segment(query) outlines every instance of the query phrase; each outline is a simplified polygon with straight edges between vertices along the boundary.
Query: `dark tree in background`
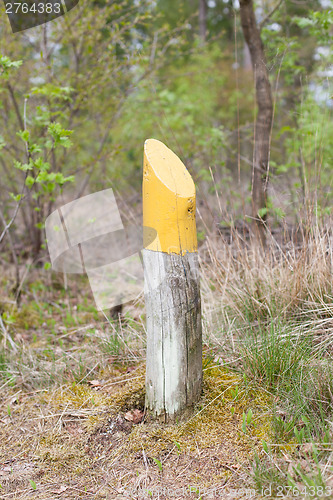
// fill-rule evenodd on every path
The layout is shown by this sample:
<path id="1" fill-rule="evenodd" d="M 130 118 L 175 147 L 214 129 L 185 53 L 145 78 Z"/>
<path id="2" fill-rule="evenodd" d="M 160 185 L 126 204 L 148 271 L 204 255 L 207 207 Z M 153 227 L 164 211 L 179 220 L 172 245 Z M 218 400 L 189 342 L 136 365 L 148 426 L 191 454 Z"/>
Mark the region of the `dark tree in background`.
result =
<path id="1" fill-rule="evenodd" d="M 207 7 L 206 0 L 199 0 L 199 31 L 202 41 L 206 41 L 207 21 Z"/>
<path id="2" fill-rule="evenodd" d="M 250 51 L 255 80 L 256 92 L 256 97 L 258 109 L 255 126 L 253 168 L 252 185 L 252 215 L 254 218 L 255 233 L 259 241 L 264 245 L 265 243 L 265 221 L 266 215 L 269 155 L 270 155 L 270 142 L 273 114 L 273 104 L 271 88 L 266 62 L 263 43 L 260 34 L 260 30 L 257 24 L 252 0 L 240 0 L 240 11 L 241 23 L 244 37 Z"/>

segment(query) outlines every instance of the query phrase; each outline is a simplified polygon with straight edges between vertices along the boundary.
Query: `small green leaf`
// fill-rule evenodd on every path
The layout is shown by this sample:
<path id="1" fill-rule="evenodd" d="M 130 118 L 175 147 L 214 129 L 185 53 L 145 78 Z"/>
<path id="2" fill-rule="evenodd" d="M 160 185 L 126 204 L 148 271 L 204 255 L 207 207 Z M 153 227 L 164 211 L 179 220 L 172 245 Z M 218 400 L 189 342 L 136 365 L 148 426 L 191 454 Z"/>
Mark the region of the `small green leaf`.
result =
<path id="1" fill-rule="evenodd" d="M 308 18 L 302 17 L 298 17 L 294 16 L 292 20 L 301 28 L 305 28 L 311 26 L 313 26 L 314 22 L 313 20 Z"/>
<path id="2" fill-rule="evenodd" d="M 293 129 L 289 126 L 284 126 L 280 129 L 279 133 L 282 134 L 286 132 L 290 131 Z"/>
<path id="3" fill-rule="evenodd" d="M 283 219 L 285 216 L 285 212 L 279 207 L 275 207 L 274 210 L 274 212 L 278 218 Z"/>
<path id="4" fill-rule="evenodd" d="M 246 415 L 244 411 L 242 417 L 243 417 L 242 430 L 245 434 L 246 432 Z"/>
<path id="5" fill-rule="evenodd" d="M 263 207 L 259 209 L 258 212 L 258 216 L 262 218 L 263 217 L 268 213 L 268 209 L 267 207 Z"/>
<path id="6" fill-rule="evenodd" d="M 304 423 L 307 427 L 309 424 L 310 423 L 308 418 L 304 415 L 303 416 L 302 414 L 301 419 Z"/>
<path id="7" fill-rule="evenodd" d="M 54 141 L 54 143 L 51 147 L 55 147 L 58 145 L 60 145 L 66 148 L 69 148 L 72 144 L 72 143 L 69 139 L 69 137 L 72 133 L 72 131 L 63 129 L 61 125 L 60 124 L 56 122 L 57 123 L 51 123 L 48 128 L 48 131 L 52 137 Z M 49 144 L 48 147 L 50 147 L 51 146 Z"/>
<path id="8" fill-rule="evenodd" d="M 26 179 L 25 183 L 28 188 L 30 188 L 34 185 L 35 181 L 33 177 L 29 175 L 28 175 Z"/>
<path id="9" fill-rule="evenodd" d="M 30 161 L 29 164 L 22 164 L 22 163 L 18 161 L 14 161 L 14 168 L 16 168 L 20 170 L 25 172 L 33 169 L 33 165 Z"/>
<path id="10" fill-rule="evenodd" d="M 43 158 L 40 157 L 36 159 L 33 164 L 39 170 L 43 172 L 47 171 L 50 169 L 50 165 L 48 162 L 44 162 Z"/>
<path id="11" fill-rule="evenodd" d="M 3 315 L 3 321 L 8 325 L 14 324 L 15 322 L 15 317 L 6 312 L 4 312 Z"/>
<path id="12" fill-rule="evenodd" d="M 33 144 L 29 146 L 29 151 L 31 154 L 36 153 L 40 153 L 42 151 L 41 147 L 36 144 Z"/>
<path id="13" fill-rule="evenodd" d="M 0 135 L 0 150 L 4 148 L 6 144 L 4 139 L 3 136 Z"/>
<path id="14" fill-rule="evenodd" d="M 21 131 L 17 132 L 17 134 L 24 142 L 28 142 L 30 135 L 29 131 L 27 130 L 23 130 L 25 131 Z"/>
<path id="15" fill-rule="evenodd" d="M 47 262 L 44 263 L 44 268 L 45 270 L 49 270 L 52 266 L 51 263 Z"/>
<path id="16" fill-rule="evenodd" d="M 279 165 L 278 167 L 277 165 L 276 172 L 278 174 L 280 174 L 288 172 L 289 167 L 286 165 Z"/>
<path id="17" fill-rule="evenodd" d="M 33 480 L 29 479 L 29 481 L 31 485 L 31 486 L 33 489 L 34 490 L 38 489 L 37 488 L 37 485 L 36 484 Z"/>
<path id="18" fill-rule="evenodd" d="M 73 182 L 71 183 L 75 182 L 75 176 L 73 175 L 65 177 L 64 178 L 64 183 L 67 182 Z"/>
<path id="19" fill-rule="evenodd" d="M 41 95 L 49 97 L 55 99 L 61 99 L 65 101 L 71 101 L 70 95 L 71 93 L 74 89 L 70 87 L 60 87 L 50 83 L 45 83 L 47 84 L 44 84 L 39 87 L 35 87 L 32 89 L 32 93 L 36 95 Z"/>
<path id="20" fill-rule="evenodd" d="M 176 442 L 174 442 L 177 448 L 177 454 L 179 457 L 181 450 L 181 448 L 179 443 L 175 441 Z"/>
<path id="21" fill-rule="evenodd" d="M 0 76 L 2 76 L 6 80 L 9 76 L 9 72 L 12 68 L 16 69 L 21 66 L 21 65 L 23 61 L 22 60 L 16 61 L 11 61 L 9 57 L 1 55 L 0 56 Z"/>
<path id="22" fill-rule="evenodd" d="M 151 459 L 157 464 L 157 465 L 160 471 L 162 472 L 163 468 L 162 469 L 162 464 L 158 459 L 154 458 Z"/>
<path id="23" fill-rule="evenodd" d="M 253 415 L 253 413 L 251 409 L 250 408 L 247 414 L 247 418 L 246 420 L 248 425 L 251 424 Z"/>
<path id="24" fill-rule="evenodd" d="M 14 193 L 9 193 L 10 196 L 14 201 L 19 202 L 21 200 L 22 196 L 23 195 L 19 194 L 15 195 Z"/>
<path id="25" fill-rule="evenodd" d="M 269 452 L 267 443 L 263 440 L 262 443 L 263 448 L 266 453 L 267 453 Z"/>

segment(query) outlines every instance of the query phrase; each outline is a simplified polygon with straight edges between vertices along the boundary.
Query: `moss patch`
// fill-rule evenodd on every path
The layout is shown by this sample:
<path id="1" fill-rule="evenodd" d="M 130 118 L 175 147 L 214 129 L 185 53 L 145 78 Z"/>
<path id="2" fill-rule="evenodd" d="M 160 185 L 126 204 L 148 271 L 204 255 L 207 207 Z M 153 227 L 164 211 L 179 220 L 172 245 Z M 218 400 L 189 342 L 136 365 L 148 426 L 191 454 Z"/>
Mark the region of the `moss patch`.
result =
<path id="1" fill-rule="evenodd" d="M 260 439 L 269 440 L 270 426 L 270 398 L 268 394 L 249 387 L 240 376 L 222 367 L 205 368 L 202 398 L 194 409 L 193 415 L 187 422 L 165 425 L 143 422 L 137 425 L 126 420 L 126 411 L 143 408 L 144 400 L 145 366 L 140 365 L 129 374 L 120 369 L 115 369 L 112 377 L 93 388 L 88 382 L 59 388 L 53 391 L 41 391 L 33 395 L 21 395 L 12 406 L 11 414 L 6 416 L 0 426 L 1 452 L 2 461 L 13 460 L 14 466 L 30 464 L 29 477 L 26 472 L 21 476 L 20 488 L 27 489 L 27 499 L 31 490 L 30 478 L 36 483 L 40 499 L 53 498 L 46 493 L 51 483 L 58 492 L 56 498 L 93 498 L 118 498 L 129 498 L 126 492 L 152 489 L 162 486 L 172 488 L 176 485 L 183 488 L 196 487 L 205 488 L 218 487 L 226 491 L 232 486 L 244 483 L 244 477 L 248 480 L 251 461 L 256 450 L 261 449 Z M 3 491 L 9 493 L 15 491 L 17 482 L 10 481 L 11 473 L 3 471 L 2 483 Z M 247 414 L 250 409 L 254 413 L 251 423 L 243 430 L 243 413 Z M 16 434 L 16 440 L 9 439 Z"/>

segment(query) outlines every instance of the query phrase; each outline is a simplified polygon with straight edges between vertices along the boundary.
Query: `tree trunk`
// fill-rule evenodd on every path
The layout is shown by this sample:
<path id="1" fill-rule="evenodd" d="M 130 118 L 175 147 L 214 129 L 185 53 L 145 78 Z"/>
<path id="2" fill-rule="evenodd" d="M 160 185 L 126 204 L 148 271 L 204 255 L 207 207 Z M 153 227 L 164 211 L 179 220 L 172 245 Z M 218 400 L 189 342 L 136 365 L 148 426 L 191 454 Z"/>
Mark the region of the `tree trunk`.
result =
<path id="1" fill-rule="evenodd" d="M 270 141 L 273 113 L 273 102 L 270 82 L 265 59 L 264 48 L 256 21 L 253 4 L 253 0 L 240 0 L 240 14 L 243 34 L 250 51 L 252 65 L 255 76 L 256 96 L 258 111 L 255 125 L 254 154 L 252 184 L 252 214 L 254 221 L 255 234 L 258 241 L 265 246 L 265 225 L 266 213 L 259 211 L 267 208 L 267 198 L 268 170 L 270 150 Z"/>
<path id="2" fill-rule="evenodd" d="M 199 30 L 200 38 L 201 38 L 204 43 L 206 39 L 207 21 L 207 7 L 206 0 L 199 0 Z"/>

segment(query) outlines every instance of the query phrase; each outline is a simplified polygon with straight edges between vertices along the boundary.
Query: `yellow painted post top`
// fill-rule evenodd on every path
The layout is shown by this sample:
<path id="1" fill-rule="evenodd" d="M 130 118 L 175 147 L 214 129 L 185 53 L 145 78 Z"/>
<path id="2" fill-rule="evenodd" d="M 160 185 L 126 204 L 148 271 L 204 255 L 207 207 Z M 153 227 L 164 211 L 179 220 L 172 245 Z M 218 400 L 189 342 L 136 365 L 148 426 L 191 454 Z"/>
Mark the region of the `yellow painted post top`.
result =
<path id="1" fill-rule="evenodd" d="M 158 251 L 183 255 L 187 252 L 197 252 L 197 247 L 196 222 L 195 223 L 196 201 L 195 185 L 192 178 L 188 171 L 177 155 L 161 142 L 154 139 L 147 139 L 144 146 L 143 195 L 143 225 L 146 230 L 144 237 L 144 247 L 149 250 Z M 152 243 L 150 237 L 149 239 L 149 227 L 157 232 L 157 236 Z"/>

